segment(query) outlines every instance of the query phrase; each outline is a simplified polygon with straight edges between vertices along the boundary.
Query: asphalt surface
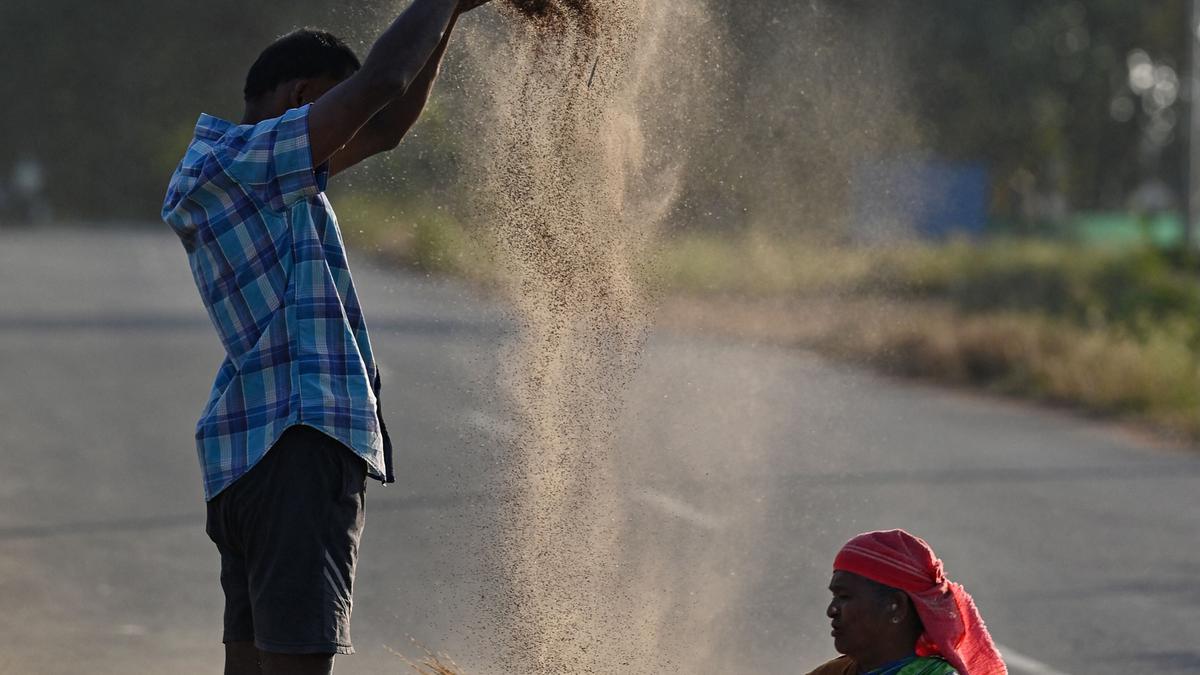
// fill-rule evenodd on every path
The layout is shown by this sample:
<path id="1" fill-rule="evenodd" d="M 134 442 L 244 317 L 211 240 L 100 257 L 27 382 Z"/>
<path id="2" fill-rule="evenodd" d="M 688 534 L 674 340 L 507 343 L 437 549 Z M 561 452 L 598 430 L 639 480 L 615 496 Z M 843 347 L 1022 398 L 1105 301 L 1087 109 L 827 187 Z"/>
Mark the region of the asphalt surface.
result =
<path id="1" fill-rule="evenodd" d="M 617 452 L 627 517 L 638 533 L 623 552 L 646 585 L 637 592 L 660 611 L 663 638 L 690 647 L 679 673 L 803 673 L 833 654 L 824 607 L 831 558 L 845 538 L 868 529 L 904 527 L 930 540 L 953 577 L 970 589 L 1016 673 L 1200 673 L 1200 453 L 1059 412 L 882 378 L 796 351 L 659 332 L 652 338 L 631 391 Z M 0 231 L 0 674 L 221 672 L 219 561 L 203 530 L 203 500 L 190 432 L 222 355 L 191 282 L 183 250 L 167 231 L 142 229 Z M 468 520 L 486 507 L 487 437 L 504 433 L 493 382 L 507 328 L 501 310 L 463 286 L 377 269 L 358 260 L 355 272 L 389 387 L 384 400 L 400 446 L 398 486 L 371 489 L 354 616 L 355 656 L 338 658 L 338 673 L 406 673 L 397 652 L 420 655 L 409 639 L 453 653 L 468 673 L 490 673 L 488 629 L 478 610 L 478 547 Z"/>

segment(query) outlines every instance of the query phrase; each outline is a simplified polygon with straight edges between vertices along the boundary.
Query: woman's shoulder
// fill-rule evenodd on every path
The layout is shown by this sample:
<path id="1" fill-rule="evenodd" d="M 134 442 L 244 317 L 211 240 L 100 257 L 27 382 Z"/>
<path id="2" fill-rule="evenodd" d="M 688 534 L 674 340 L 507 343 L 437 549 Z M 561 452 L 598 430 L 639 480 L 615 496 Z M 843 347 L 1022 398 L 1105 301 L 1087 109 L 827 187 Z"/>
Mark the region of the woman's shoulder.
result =
<path id="1" fill-rule="evenodd" d="M 846 656 L 841 656 L 820 666 L 807 674 L 810 675 L 856 675 L 858 669 L 856 664 L 853 660 Z"/>
<path id="2" fill-rule="evenodd" d="M 897 675 L 957 675 L 957 671 L 946 661 L 940 658 L 934 657 L 920 657 L 915 660 L 904 667 Z"/>

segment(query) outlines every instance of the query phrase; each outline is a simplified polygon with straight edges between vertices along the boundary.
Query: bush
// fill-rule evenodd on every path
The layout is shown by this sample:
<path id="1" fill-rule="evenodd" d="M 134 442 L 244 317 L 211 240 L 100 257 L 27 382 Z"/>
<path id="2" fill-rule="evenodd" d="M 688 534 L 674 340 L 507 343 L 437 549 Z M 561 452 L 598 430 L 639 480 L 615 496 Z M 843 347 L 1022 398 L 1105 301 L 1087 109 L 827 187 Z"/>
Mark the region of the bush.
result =
<path id="1" fill-rule="evenodd" d="M 837 319 L 773 321 L 791 328 L 772 330 L 772 337 L 783 340 L 789 329 L 796 342 L 842 358 L 866 362 L 893 373 L 985 387 L 1000 392 L 1073 404 L 1094 412 L 1139 419 L 1200 438 L 1200 282 L 1194 269 L 1154 250 L 1113 251 L 1084 248 L 1062 243 L 1005 240 L 981 246 L 959 241 L 943 245 L 909 245 L 873 250 L 811 245 L 802 241 L 724 240 L 709 235 L 670 242 L 662 257 L 665 283 L 671 291 L 707 295 L 734 294 L 753 297 L 835 298 L 822 306 Z"/>
<path id="2" fill-rule="evenodd" d="M 340 222 L 348 225 L 342 232 L 350 245 L 393 263 L 412 267 L 428 272 L 475 278 L 490 276 L 490 265 L 482 248 L 448 210 L 415 200 L 407 202 L 388 197 L 374 196 L 356 192 L 338 196 L 336 204 Z"/>
<path id="3" fill-rule="evenodd" d="M 1014 312 L 1058 318 L 1083 327 L 1114 327 L 1143 338 L 1164 323 L 1191 325 L 1189 329 L 1171 329 L 1200 351 L 1200 282 L 1195 274 L 1154 249 L 1116 251 L 1081 247 L 1067 243 L 1013 240 L 979 245 L 957 241 L 941 245 L 907 244 L 885 249 L 867 249 L 817 245 L 797 239 L 772 239 L 754 234 L 739 238 L 724 238 L 714 235 L 684 236 L 665 243 L 658 264 L 668 291 L 699 293 L 734 293 L 755 296 L 829 294 L 944 301 L 966 315 Z"/>

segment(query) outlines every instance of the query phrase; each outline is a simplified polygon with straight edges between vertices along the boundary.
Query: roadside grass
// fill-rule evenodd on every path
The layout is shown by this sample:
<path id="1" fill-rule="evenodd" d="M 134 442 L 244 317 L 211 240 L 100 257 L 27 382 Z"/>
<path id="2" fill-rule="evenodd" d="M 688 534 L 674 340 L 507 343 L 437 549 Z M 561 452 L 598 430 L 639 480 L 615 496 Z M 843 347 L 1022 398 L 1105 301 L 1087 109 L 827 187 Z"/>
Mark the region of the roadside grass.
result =
<path id="1" fill-rule="evenodd" d="M 654 254 L 651 283 L 662 292 L 663 320 L 670 325 L 803 346 L 840 359 L 864 363 L 890 373 L 978 387 L 1009 395 L 1067 404 L 1095 414 L 1142 422 L 1200 441 L 1200 268 L 1151 249 L 1122 250 L 1087 247 L 1064 241 L 1018 240 L 854 247 L 750 231 L 739 235 L 679 233 L 663 238 Z M 349 243 L 394 264 L 488 282 L 497 275 L 484 247 L 448 211 L 420 202 L 401 205 L 382 198 L 339 199 Z"/>
<path id="2" fill-rule="evenodd" d="M 817 344 L 829 353 L 863 360 L 904 376 L 930 377 L 956 383 L 982 386 L 993 391 L 1080 406 L 1097 413 L 1138 419 L 1200 439 L 1200 369 L 1196 355 L 1170 330 L 1156 331 L 1144 338 L 1134 338 L 1119 331 L 1083 328 L 1043 316 L 1013 313 L 962 315 L 934 312 L 879 328 L 865 335 L 830 334 Z"/>
<path id="3" fill-rule="evenodd" d="M 908 244 L 881 248 L 846 247 L 750 234 L 737 238 L 690 234 L 664 242 L 660 256 L 662 281 L 669 298 L 688 297 L 687 309 L 670 312 L 677 325 L 695 321 L 744 336 L 802 345 L 841 359 L 866 363 L 890 373 L 980 387 L 1005 394 L 1071 405 L 1092 413 L 1143 422 L 1192 439 L 1200 439 L 1200 278 L 1194 269 L 1153 250 L 1110 250 L 1081 247 L 1068 242 L 998 241 L 987 243 Z M 745 316 L 749 310 L 770 318 L 766 323 Z"/>
<path id="4" fill-rule="evenodd" d="M 1200 318 L 1200 276 L 1150 248 L 1129 251 L 1086 248 L 1062 242 L 1011 240 L 978 245 L 961 240 L 939 245 L 913 243 L 874 248 L 840 246 L 749 233 L 743 236 L 687 235 L 665 239 L 659 255 L 662 285 L 671 292 L 740 294 L 750 297 L 780 295 L 843 295 L 945 300 L 964 312 L 1025 311 L 1064 318 L 1082 325 L 1119 325 L 1137 331 L 1177 318 Z"/>
<path id="5" fill-rule="evenodd" d="M 417 269 L 425 272 L 479 279 L 492 277 L 490 260 L 484 247 L 475 240 L 448 209 L 420 200 L 399 201 L 389 198 L 357 192 L 338 196 L 337 205 L 340 221 L 347 224 L 342 230 L 347 244 L 390 264 Z"/>
<path id="6" fill-rule="evenodd" d="M 410 638 L 414 646 L 425 654 L 420 661 L 413 661 L 404 654 L 400 652 L 385 646 L 393 655 L 398 657 L 410 670 L 418 675 L 463 675 L 461 668 L 447 653 L 436 653 L 418 643 Z"/>
<path id="7" fill-rule="evenodd" d="M 1087 329 L 1049 317 L 1014 312 L 964 315 L 945 303 L 863 299 L 765 298 L 672 296 L 664 299 L 658 324 L 674 330 L 692 330 L 767 343 L 803 347 L 838 360 L 866 364 L 885 373 L 978 388 L 991 392 L 1072 406 L 1095 414 L 1143 422 L 1182 437 L 1200 439 L 1200 358 L 1167 328 L 1143 340 L 1113 329 Z"/>

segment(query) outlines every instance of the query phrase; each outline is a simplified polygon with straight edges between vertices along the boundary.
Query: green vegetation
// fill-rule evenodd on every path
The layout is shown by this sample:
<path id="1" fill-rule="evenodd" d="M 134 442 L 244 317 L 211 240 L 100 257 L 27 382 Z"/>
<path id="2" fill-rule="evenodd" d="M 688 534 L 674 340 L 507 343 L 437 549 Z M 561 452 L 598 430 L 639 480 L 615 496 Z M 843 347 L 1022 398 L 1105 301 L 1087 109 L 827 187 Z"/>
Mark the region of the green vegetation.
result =
<path id="1" fill-rule="evenodd" d="M 1200 355 L 1188 344 L 1195 327 L 1175 324 L 1147 331 L 1142 337 L 1108 327 L 1083 328 L 1075 324 L 1040 314 L 1006 312 L 971 315 L 926 311 L 912 313 L 913 305 L 902 305 L 883 312 L 895 320 L 889 323 L 862 321 L 844 322 L 836 333 L 822 335 L 812 345 L 832 355 L 861 360 L 897 374 L 985 387 L 991 391 L 1074 405 L 1088 411 L 1147 422 L 1200 439 Z M 871 326 L 869 331 L 854 330 L 863 325 Z"/>
<path id="2" fill-rule="evenodd" d="M 682 322 L 695 328 L 807 347 L 837 358 L 869 364 L 886 372 L 978 387 L 1000 393 L 1071 405 L 1092 413 L 1143 422 L 1200 440 L 1200 282 L 1194 265 L 1149 248 L 1130 250 L 1104 249 L 1063 242 L 1012 240 L 979 245 L 963 242 L 860 248 L 751 233 L 736 238 L 705 234 L 683 234 L 664 239 L 652 266 L 668 307 L 679 300 L 691 307 Z M 362 226 L 346 232 L 354 245 L 392 262 L 431 272 L 481 279 L 495 276 L 483 248 L 445 209 L 360 199 L 340 202 L 345 222 Z"/>
<path id="3" fill-rule="evenodd" d="M 1062 242 L 1016 240 L 977 245 L 962 241 L 939 245 L 911 244 L 881 248 L 844 247 L 752 234 L 737 238 L 706 235 L 675 237 L 664 245 L 660 256 L 664 284 L 671 290 L 690 293 L 719 292 L 758 296 L 777 294 L 806 295 L 829 294 L 945 301 L 964 314 L 1026 312 L 1064 320 L 1085 328 L 1111 327 L 1142 337 L 1164 325 L 1182 323 L 1200 332 L 1200 285 L 1192 269 L 1153 249 L 1121 250 L 1090 248 Z M 1190 343 L 1200 344 L 1199 334 L 1189 337 Z"/>
<path id="4" fill-rule="evenodd" d="M 1136 419 L 1200 439 L 1200 283 L 1194 266 L 1152 249 L 1104 250 L 1060 242 L 1000 241 L 982 245 L 958 242 L 941 245 L 908 245 L 879 249 L 848 248 L 752 235 L 737 239 L 701 235 L 678 237 L 664 245 L 661 256 L 664 285 L 674 293 L 717 297 L 727 293 L 750 298 L 789 298 L 789 312 L 809 312 L 818 305 L 823 319 L 783 330 L 775 324 L 769 337 L 808 346 L 838 357 L 867 362 L 891 372 L 979 386 L 1005 393 L 1072 404 L 1096 413 Z M 755 333 L 754 322 L 744 322 L 732 332 Z"/>
<path id="5" fill-rule="evenodd" d="M 710 45 L 712 64 L 697 71 L 721 94 L 716 109 L 690 115 L 686 125 L 687 171 L 682 188 L 691 221 L 717 210 L 714 227 L 748 219 L 778 220 L 786 215 L 846 207 L 842 190 L 856 163 L 913 151 L 958 160 L 987 162 L 994 176 L 993 216 L 1009 219 L 1042 218 L 1022 207 L 1033 193 L 1062 193 L 1073 209 L 1123 209 L 1130 194 L 1148 178 L 1157 178 L 1181 195 L 1180 96 L 1181 65 L 1187 63 L 1188 3 L 1178 0 L 1133 3 L 1126 0 L 927 0 L 917 3 L 763 1 L 750 3 L 710 2 L 722 43 Z M 200 111 L 236 119 L 242 111 L 241 87 L 248 66 L 272 39 L 301 25 L 325 27 L 346 38 L 362 54 L 403 3 L 366 1 L 349 7 L 314 0 L 210 1 L 203 16 L 185 11 L 185 3 L 112 0 L 102 3 L 0 2 L 3 62 L 23 64 L 7 73 L 6 125 L 0 126 L 0 182 L 8 183 L 13 165 L 24 157 L 41 161 L 47 177 L 46 197 L 60 217 L 88 219 L 153 218 Z M 399 175 L 410 194 L 462 188 L 458 162 L 472 158 L 468 120 L 478 105 L 459 47 L 454 48 L 434 101 L 445 112 L 430 114 L 394 161 L 376 161 L 352 176 L 358 186 L 379 187 Z M 1131 87 L 1130 55 L 1138 53 L 1162 80 L 1153 90 Z M 104 77 L 85 66 L 102 54 Z M 488 21 L 471 21 L 465 31 L 490 30 Z"/>
<path id="6" fill-rule="evenodd" d="M 475 278 L 490 277 L 490 263 L 482 246 L 478 244 L 447 209 L 416 201 L 404 203 L 386 197 L 368 196 L 362 192 L 354 192 L 337 198 L 339 218 L 345 224 L 343 232 L 347 242 L 355 248 L 391 263 L 428 272 Z"/>

